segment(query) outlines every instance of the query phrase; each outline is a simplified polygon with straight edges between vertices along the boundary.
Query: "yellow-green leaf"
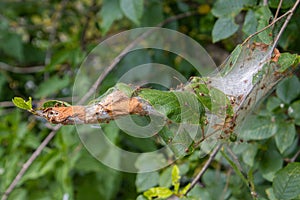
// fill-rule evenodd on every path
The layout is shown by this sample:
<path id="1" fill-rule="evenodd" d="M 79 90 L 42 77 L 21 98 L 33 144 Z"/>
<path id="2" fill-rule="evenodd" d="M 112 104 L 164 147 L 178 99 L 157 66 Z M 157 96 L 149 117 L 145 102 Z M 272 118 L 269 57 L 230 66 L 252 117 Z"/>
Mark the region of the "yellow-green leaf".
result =
<path id="1" fill-rule="evenodd" d="M 180 194 L 185 195 L 188 190 L 189 189 L 191 184 L 190 183 L 184 187 L 180 192 Z"/>
<path id="2" fill-rule="evenodd" d="M 180 182 L 180 173 L 179 169 L 177 165 L 174 165 L 173 169 L 172 170 L 172 184 L 174 187 L 174 193 L 177 194 L 179 189 L 180 184 L 179 180 Z"/>
<path id="3" fill-rule="evenodd" d="M 166 198 L 170 197 L 173 193 L 169 188 L 161 187 L 155 187 L 153 188 L 152 188 L 144 192 L 143 195 L 149 199 L 150 200 L 155 197 L 160 198 Z"/>
<path id="4" fill-rule="evenodd" d="M 23 98 L 19 97 L 14 97 L 12 100 L 12 101 L 16 107 L 17 106 L 19 108 L 26 110 L 32 110 L 32 100 L 30 96 L 28 101 L 25 101 Z"/>

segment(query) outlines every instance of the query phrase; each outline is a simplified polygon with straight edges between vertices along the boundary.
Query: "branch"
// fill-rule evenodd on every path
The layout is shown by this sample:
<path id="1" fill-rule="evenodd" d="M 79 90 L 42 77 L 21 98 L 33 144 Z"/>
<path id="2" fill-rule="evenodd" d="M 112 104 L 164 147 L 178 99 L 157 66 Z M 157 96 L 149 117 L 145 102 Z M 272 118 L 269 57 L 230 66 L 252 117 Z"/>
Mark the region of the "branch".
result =
<path id="1" fill-rule="evenodd" d="M 186 195 L 193 189 L 200 179 L 205 172 L 208 168 L 209 166 L 212 162 L 216 155 L 219 151 L 222 146 L 220 143 L 212 152 L 209 157 L 209 158 L 206 162 L 204 166 L 203 166 L 201 170 L 194 179 L 191 184 L 189 188 L 185 194 Z"/>
<path id="2" fill-rule="evenodd" d="M 287 12 L 289 12 L 289 16 L 288 14 L 287 18 L 281 28 L 279 32 L 274 41 L 272 49 L 273 48 L 274 50 L 281 36 L 290 20 L 294 13 L 300 1 L 300 0 L 297 0 L 292 8 Z"/>
<path id="3" fill-rule="evenodd" d="M 0 69 L 2 70 L 9 71 L 15 73 L 27 74 L 28 73 L 36 73 L 44 70 L 44 66 L 40 66 L 26 67 L 18 67 L 9 65 L 3 62 L 0 62 Z"/>

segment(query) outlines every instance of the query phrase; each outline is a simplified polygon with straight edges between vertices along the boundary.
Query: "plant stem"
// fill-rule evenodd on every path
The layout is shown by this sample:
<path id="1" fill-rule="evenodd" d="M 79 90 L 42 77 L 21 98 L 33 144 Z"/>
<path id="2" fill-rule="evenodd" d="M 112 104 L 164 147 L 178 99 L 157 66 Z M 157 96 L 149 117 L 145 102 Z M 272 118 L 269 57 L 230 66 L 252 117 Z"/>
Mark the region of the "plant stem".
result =
<path id="1" fill-rule="evenodd" d="M 216 155 L 219 151 L 222 146 L 222 144 L 218 144 L 217 148 L 216 146 L 215 148 L 210 155 L 208 159 L 201 170 L 194 179 L 191 184 L 190 187 L 185 194 L 186 195 L 193 189 L 202 176 L 208 168 L 209 166 L 212 162 Z"/>

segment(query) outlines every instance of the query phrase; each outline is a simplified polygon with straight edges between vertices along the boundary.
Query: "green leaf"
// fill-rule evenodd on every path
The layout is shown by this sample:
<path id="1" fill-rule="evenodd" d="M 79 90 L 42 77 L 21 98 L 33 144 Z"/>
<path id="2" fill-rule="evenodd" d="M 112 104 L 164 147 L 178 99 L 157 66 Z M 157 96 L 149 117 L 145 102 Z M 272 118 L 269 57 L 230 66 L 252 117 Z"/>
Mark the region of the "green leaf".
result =
<path id="1" fill-rule="evenodd" d="M 153 171 L 153 169 L 157 169 L 161 167 L 161 166 L 165 166 L 167 165 L 167 161 L 163 154 L 159 153 L 155 154 L 157 155 L 153 154 L 141 154 L 138 158 L 135 164 L 136 168 L 140 170 L 138 171 Z"/>
<path id="2" fill-rule="evenodd" d="M 137 174 L 136 179 L 135 186 L 136 184 L 137 192 L 141 192 L 146 190 L 158 184 L 159 178 L 159 173 L 156 171 L 152 172 L 142 173 L 139 173 Z"/>
<path id="3" fill-rule="evenodd" d="M 272 181 L 276 172 L 280 169 L 282 168 L 283 162 L 283 158 L 275 148 L 268 148 L 268 150 L 263 152 L 257 156 L 259 157 L 255 159 L 260 160 L 259 165 L 259 169 L 261 170 L 262 174 L 263 177 L 269 181 Z"/>
<path id="4" fill-rule="evenodd" d="M 222 69 L 225 69 L 223 70 L 222 71 L 222 75 L 224 76 L 228 74 L 234 67 L 239 59 L 240 58 L 243 47 L 243 46 L 239 44 L 235 48 L 231 53 L 229 58 L 222 64 Z"/>
<path id="5" fill-rule="evenodd" d="M 232 17 L 236 16 L 239 12 L 243 9 L 244 5 L 249 5 L 253 4 L 253 0 L 252 2 L 252 4 L 250 0 L 218 0 L 214 5 L 212 10 L 211 12 L 217 17 L 231 16 Z"/>
<path id="6" fill-rule="evenodd" d="M 255 17 L 255 12 L 254 14 L 253 10 L 249 10 L 246 15 L 245 18 L 245 19 L 242 30 L 246 35 L 250 35 L 256 32 L 257 24 L 258 23 L 256 18 Z"/>
<path id="7" fill-rule="evenodd" d="M 275 196 L 273 189 L 274 188 L 269 188 L 265 190 L 265 191 L 267 195 L 269 200 L 278 200 Z"/>
<path id="8" fill-rule="evenodd" d="M 30 100 L 26 101 L 22 98 L 20 97 L 14 97 L 12 100 L 12 101 L 16 107 L 17 106 L 19 108 L 30 111 L 32 110 L 32 99 L 30 96 L 29 99 Z"/>
<path id="9" fill-rule="evenodd" d="M 165 169 L 161 174 L 159 178 L 159 186 L 163 187 L 167 187 L 167 188 L 171 187 L 172 183 L 172 179 L 170 179 L 172 172 L 172 168 L 169 167 Z"/>
<path id="10" fill-rule="evenodd" d="M 246 140 L 260 140 L 268 138 L 272 136 L 276 133 L 277 129 L 277 128 L 276 124 L 269 119 L 267 118 L 256 116 L 251 116 L 247 118 L 241 132 L 240 137 Z"/>
<path id="11" fill-rule="evenodd" d="M 247 164 L 252 167 L 253 165 L 254 167 L 255 161 L 255 157 L 257 153 L 258 149 L 258 144 L 256 143 L 251 143 L 247 144 L 242 144 L 245 145 L 247 147 L 245 151 L 244 151 L 242 155 L 243 161 Z"/>
<path id="12" fill-rule="evenodd" d="M 300 92 L 300 83 L 299 79 L 295 76 L 294 76 L 287 78 L 280 83 L 279 84 L 277 87 L 276 92 L 277 96 L 285 103 L 288 104 L 299 96 Z"/>
<path id="13" fill-rule="evenodd" d="M 189 183 L 189 184 L 185 186 L 181 191 L 180 189 L 180 194 L 185 195 L 188 190 L 189 190 L 191 183 Z"/>
<path id="14" fill-rule="evenodd" d="M 283 2 L 282 0 L 281 9 L 285 9 L 289 8 L 293 6 L 295 2 L 294 0 L 284 0 Z M 279 4 L 280 0 L 269 0 L 268 3 L 268 5 L 272 8 L 277 8 Z"/>
<path id="15" fill-rule="evenodd" d="M 141 24 L 140 23 L 140 20 L 143 14 L 143 7 L 144 1 L 142 0 L 133 1 L 131 0 L 120 0 L 120 5 L 121 9 L 126 17 L 127 17 L 137 25 Z"/>
<path id="16" fill-rule="evenodd" d="M 0 42 L 0 50 L 2 50 L 5 54 L 14 58 L 18 60 L 18 61 L 22 61 L 24 56 L 23 55 L 23 45 L 21 36 L 15 33 L 13 33 L 1 31 Z"/>
<path id="17" fill-rule="evenodd" d="M 268 25 L 269 25 L 269 20 L 273 17 L 272 13 L 268 7 L 267 6 L 263 6 L 259 8 L 255 13 L 258 20 L 258 23 L 257 30 L 261 30 L 262 29 Z M 258 36 L 263 43 L 270 44 L 273 42 L 272 32 L 272 28 L 271 27 L 258 34 Z"/>
<path id="18" fill-rule="evenodd" d="M 199 102 L 194 94 L 190 92 L 178 92 L 172 91 L 170 92 L 151 89 L 142 89 L 138 95 L 151 104 L 154 108 L 157 111 L 163 115 L 176 122 L 187 122 L 195 124 L 200 124 L 199 118 L 203 115 L 205 111 L 203 105 Z"/>
<path id="19" fill-rule="evenodd" d="M 45 108 L 57 106 L 63 106 L 65 107 L 70 106 L 72 105 L 68 103 L 63 101 L 55 100 L 51 100 L 44 102 L 42 108 Z"/>
<path id="20" fill-rule="evenodd" d="M 276 198 L 281 200 L 285 200 L 292 199 L 300 195 L 300 163 L 289 163 L 287 166 L 277 172 L 274 178 L 273 183 L 273 188 Z"/>
<path id="21" fill-rule="evenodd" d="M 280 67 L 278 70 L 278 72 L 283 72 L 285 71 L 292 66 L 293 66 L 298 57 L 297 54 L 283 53 L 281 53 L 279 58 L 278 60 L 278 64 Z"/>
<path id="22" fill-rule="evenodd" d="M 122 10 L 121 12 L 119 1 L 115 0 L 104 0 L 102 6 L 100 13 L 98 14 L 102 20 L 101 23 L 101 29 L 104 36 L 110 28 L 114 21 L 121 19 L 123 17 Z"/>
<path id="23" fill-rule="evenodd" d="M 272 96 L 268 98 L 266 107 L 268 111 L 272 112 L 274 110 L 279 107 L 280 107 L 280 106 L 282 103 L 282 101 L 278 98 L 274 96 Z"/>
<path id="24" fill-rule="evenodd" d="M 174 193 L 177 194 L 178 194 L 180 183 L 180 173 L 179 169 L 177 165 L 174 165 L 172 171 L 172 184 L 174 187 Z"/>
<path id="25" fill-rule="evenodd" d="M 290 106 L 288 110 L 288 113 L 290 117 L 294 118 L 295 122 L 296 125 L 300 126 L 300 100 L 293 102 Z"/>
<path id="26" fill-rule="evenodd" d="M 295 138 L 296 132 L 295 125 L 292 123 L 286 122 L 281 123 L 277 124 L 278 127 L 277 132 L 275 136 L 275 139 L 277 147 L 281 154 L 283 154 L 286 149 L 290 147 L 293 143 Z"/>
<path id="27" fill-rule="evenodd" d="M 159 0 L 151 0 L 146 3 L 145 6 L 144 12 L 141 19 L 141 26 L 155 26 L 161 22 L 162 22 L 164 18 L 163 11 L 163 2 Z M 153 17 L 154 15 L 155 17 L 155 18 Z"/>
<path id="28" fill-rule="evenodd" d="M 230 37 L 232 35 L 238 30 L 239 26 L 234 22 L 234 18 L 228 17 L 221 17 L 223 18 L 219 18 L 214 25 L 212 32 L 212 36 L 213 40 L 214 43 L 226 38 Z"/>
<path id="29" fill-rule="evenodd" d="M 147 198 L 151 200 L 153 197 L 162 198 L 166 198 L 170 197 L 173 193 L 170 189 L 162 187 L 154 187 L 156 188 L 152 188 L 143 193 Z"/>
<path id="30" fill-rule="evenodd" d="M 52 76 L 52 77 L 42 83 L 39 87 L 37 91 L 34 96 L 37 98 L 41 98 L 46 97 L 50 95 L 52 95 L 62 89 L 68 86 L 68 85 L 70 81 L 68 76 L 62 77 L 64 78 L 60 78 L 57 76 Z"/>

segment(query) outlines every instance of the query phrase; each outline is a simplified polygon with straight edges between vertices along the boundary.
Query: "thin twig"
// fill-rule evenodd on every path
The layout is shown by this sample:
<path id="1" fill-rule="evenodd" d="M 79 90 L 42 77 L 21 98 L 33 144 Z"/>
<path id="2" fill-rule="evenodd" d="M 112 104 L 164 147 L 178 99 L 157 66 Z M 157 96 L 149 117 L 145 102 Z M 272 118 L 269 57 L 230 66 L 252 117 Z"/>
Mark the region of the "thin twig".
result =
<path id="1" fill-rule="evenodd" d="M 230 148 L 226 145 L 226 148 L 229 154 L 230 154 L 238 168 L 239 168 L 240 172 L 243 172 L 244 171 L 240 163 L 238 158 Z"/>
<path id="2" fill-rule="evenodd" d="M 8 196 L 13 190 L 23 176 L 24 174 L 33 162 L 40 154 L 42 151 L 55 135 L 56 133 L 62 125 L 56 125 L 55 127 L 43 141 L 40 145 L 34 152 L 28 160 L 23 164 L 22 168 L 14 179 L 13 181 L 4 193 L 1 200 L 5 200 L 9 197 Z"/>
<path id="3" fill-rule="evenodd" d="M 243 43 L 241 44 L 243 45 L 249 41 L 252 37 L 260 33 L 269 28 L 275 24 L 277 22 L 291 13 L 291 10 L 288 11 L 284 14 L 276 19 L 273 20 L 270 24 L 258 31 L 254 33 L 247 37 Z"/>
<path id="4" fill-rule="evenodd" d="M 42 71 L 43 71 L 45 66 L 41 66 L 25 67 L 20 67 L 12 66 L 6 63 L 2 62 L 0 62 L 0 69 L 2 70 L 9 71 L 15 73 L 27 74 L 30 73 L 36 73 Z"/>
<path id="5" fill-rule="evenodd" d="M 53 129 L 49 134 L 43 141 L 40 146 L 36 149 L 32 155 L 25 163 L 22 168 L 12 182 L 4 193 L 1 200 L 6 200 L 17 184 L 23 176 L 27 170 L 34 161 L 55 135 L 56 133 L 62 125 L 58 125 L 53 128 Z M 116 57 L 112 63 L 103 74 L 102 73 L 94 84 L 90 89 L 87 94 L 78 101 L 78 104 L 85 102 L 93 93 L 93 92 L 104 79 L 109 72 L 120 62 L 121 58 L 128 53 L 131 48 L 125 48 L 120 54 L 120 55 Z M 162 22 L 162 23 L 158 24 L 158 27 L 160 27 L 175 20 L 177 20 L 186 17 L 190 16 L 194 13 L 184 13 L 177 16 L 169 18 Z M 136 41 L 132 41 L 134 42 L 130 45 L 130 47 L 134 47 Z M 141 35 L 140 37 L 145 37 L 145 35 Z M 152 33 L 151 32 L 150 30 L 148 34 Z"/>
<path id="6" fill-rule="evenodd" d="M 289 159 L 290 158 L 285 159 L 285 161 L 291 163 L 291 162 L 295 162 L 295 161 L 298 157 L 300 154 L 300 150 L 298 150 L 295 155 L 291 158 Z"/>
<path id="7" fill-rule="evenodd" d="M 276 49 L 275 48 L 281 36 L 290 20 L 294 13 L 300 1 L 300 0 L 297 0 L 294 5 L 287 13 L 289 12 L 289 16 L 288 14 L 287 18 L 281 28 L 275 39 L 273 44 L 272 49 Z"/>
<path id="8" fill-rule="evenodd" d="M 199 180 L 208 168 L 209 166 L 212 162 L 216 155 L 219 151 L 222 146 L 222 144 L 218 144 L 218 145 L 213 151 L 210 155 L 208 159 L 201 170 L 194 179 L 191 184 L 189 188 L 185 194 L 186 195 L 193 189 Z"/>
<path id="9" fill-rule="evenodd" d="M 277 18 L 282 5 L 283 0 L 280 0 L 279 4 L 276 11 L 273 21 Z"/>

